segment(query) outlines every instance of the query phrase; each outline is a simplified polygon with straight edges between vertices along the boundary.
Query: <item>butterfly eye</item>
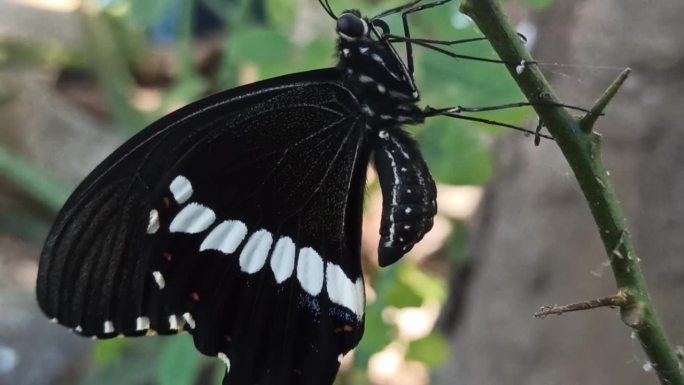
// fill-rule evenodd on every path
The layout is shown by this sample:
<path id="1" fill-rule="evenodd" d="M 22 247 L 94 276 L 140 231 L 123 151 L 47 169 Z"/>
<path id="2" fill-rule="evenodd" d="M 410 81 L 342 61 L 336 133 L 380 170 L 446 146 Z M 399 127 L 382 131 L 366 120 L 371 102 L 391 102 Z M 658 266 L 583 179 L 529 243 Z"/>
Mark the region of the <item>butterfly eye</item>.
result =
<path id="1" fill-rule="evenodd" d="M 353 40 L 362 38 L 367 35 L 368 31 L 368 26 L 365 20 L 358 16 L 354 14 L 350 13 L 345 13 L 340 16 L 337 20 L 337 25 L 336 29 L 338 34 L 342 37 L 348 40 Z"/>

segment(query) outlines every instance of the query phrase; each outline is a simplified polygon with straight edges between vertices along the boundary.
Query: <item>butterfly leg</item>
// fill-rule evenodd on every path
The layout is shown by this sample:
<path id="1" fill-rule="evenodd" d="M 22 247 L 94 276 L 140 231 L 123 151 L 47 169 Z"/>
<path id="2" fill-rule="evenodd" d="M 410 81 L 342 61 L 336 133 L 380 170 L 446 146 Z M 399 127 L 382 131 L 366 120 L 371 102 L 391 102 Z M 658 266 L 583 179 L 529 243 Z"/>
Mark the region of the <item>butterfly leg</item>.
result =
<path id="1" fill-rule="evenodd" d="M 413 78 L 414 72 L 414 61 L 413 59 L 410 30 L 408 22 L 408 16 L 409 14 L 432 8 L 442 5 L 452 0 L 440 0 L 434 2 L 422 5 L 417 5 L 417 1 L 411 8 L 405 9 L 402 13 L 402 20 L 405 38 L 406 38 L 405 42 L 406 46 L 407 64 L 409 73 Z"/>

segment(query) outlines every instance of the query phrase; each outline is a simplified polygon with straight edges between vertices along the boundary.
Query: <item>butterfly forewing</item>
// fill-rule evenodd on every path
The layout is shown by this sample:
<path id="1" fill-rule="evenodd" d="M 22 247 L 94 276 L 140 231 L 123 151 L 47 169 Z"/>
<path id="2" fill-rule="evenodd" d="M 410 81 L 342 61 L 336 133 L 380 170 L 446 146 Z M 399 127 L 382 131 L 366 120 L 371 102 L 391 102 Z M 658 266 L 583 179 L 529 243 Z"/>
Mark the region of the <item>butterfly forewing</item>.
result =
<path id="1" fill-rule="evenodd" d="M 276 79 L 233 91 L 190 106 L 148 128 L 109 157 L 75 192 L 56 221 L 43 251 L 38 284 L 38 298 L 42 308 L 51 317 L 85 335 L 104 337 L 174 332 L 184 329 L 193 333 L 199 351 L 231 360 L 231 369 L 225 380 L 232 384 L 268 383 L 277 378 L 291 378 L 291 383 L 320 383 L 313 379 L 334 379 L 340 356 L 355 346 L 363 330 L 363 288 L 359 254 L 361 205 L 368 153 L 362 126 L 357 121 L 359 107 L 350 93 L 340 85 L 335 70 L 309 72 L 299 81 L 291 75 L 283 85 Z"/>
<path id="2" fill-rule="evenodd" d="M 83 335 L 99 338 L 190 332 L 199 351 L 220 358 L 226 365 L 225 385 L 331 385 L 343 356 L 357 345 L 363 333 L 365 300 L 360 251 L 365 174 L 373 151 L 384 199 L 379 250 L 380 264 L 384 266 L 399 260 L 430 229 L 435 211 L 435 186 L 414 140 L 400 128 L 404 124 L 421 124 L 427 115 L 416 106 L 418 92 L 410 74 L 388 40 L 377 34 L 370 21 L 352 9 L 337 18 L 339 60 L 337 68 L 288 75 L 223 92 L 190 105 L 159 120 L 120 147 L 87 177 L 65 204 L 49 234 L 41 256 L 37 289 L 38 303 L 49 317 Z"/>

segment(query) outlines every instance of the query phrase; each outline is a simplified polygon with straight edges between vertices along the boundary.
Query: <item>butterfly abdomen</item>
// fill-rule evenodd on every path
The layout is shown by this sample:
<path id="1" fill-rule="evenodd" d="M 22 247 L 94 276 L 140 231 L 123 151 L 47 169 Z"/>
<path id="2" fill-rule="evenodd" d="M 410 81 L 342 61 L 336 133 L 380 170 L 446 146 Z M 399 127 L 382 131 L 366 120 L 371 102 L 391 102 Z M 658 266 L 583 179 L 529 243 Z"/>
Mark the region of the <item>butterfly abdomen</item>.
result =
<path id="1" fill-rule="evenodd" d="M 380 266 L 386 266 L 395 262 L 405 254 L 432 228 L 433 218 L 437 211 L 436 200 L 436 187 L 425 162 L 418 151 L 416 142 L 406 133 L 396 126 L 393 130 L 380 130 L 374 149 L 374 155 L 375 167 L 378 173 L 383 196 L 383 207 L 380 232 L 381 238 L 378 250 Z"/>

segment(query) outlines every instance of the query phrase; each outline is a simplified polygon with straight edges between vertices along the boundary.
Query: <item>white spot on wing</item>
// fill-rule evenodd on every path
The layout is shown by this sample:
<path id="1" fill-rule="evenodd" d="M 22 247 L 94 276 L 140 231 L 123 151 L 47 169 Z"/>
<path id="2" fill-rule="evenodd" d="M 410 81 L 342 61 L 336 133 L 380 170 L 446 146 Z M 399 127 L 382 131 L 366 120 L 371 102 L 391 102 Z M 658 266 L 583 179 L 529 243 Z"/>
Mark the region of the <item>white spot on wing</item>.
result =
<path id="1" fill-rule="evenodd" d="M 300 250 L 297 263 L 297 277 L 303 289 L 312 296 L 315 296 L 319 294 L 322 288 L 324 275 L 324 268 L 323 261 L 318 253 L 313 249 L 309 247 L 305 247 Z"/>
<path id="2" fill-rule="evenodd" d="M 277 283 L 281 283 L 291 276 L 294 269 L 295 249 L 295 245 L 289 237 L 281 237 L 277 242 L 272 253 L 271 258 L 270 265 L 275 277 Z"/>
<path id="3" fill-rule="evenodd" d="M 383 94 L 387 91 L 386 90 L 385 86 L 379 83 L 378 82 L 377 87 L 378 91 Z"/>
<path id="4" fill-rule="evenodd" d="M 182 316 L 184 320 L 185 320 L 187 324 L 191 329 L 195 329 L 196 325 L 195 321 L 191 314 L 188 312 L 187 312 L 182 315 Z"/>
<path id="5" fill-rule="evenodd" d="M 363 75 L 359 75 L 359 81 L 363 83 L 371 83 L 375 81 L 372 77 L 362 74 Z"/>
<path id="6" fill-rule="evenodd" d="M 83 331 L 81 326 L 79 325 L 77 325 L 74 329 L 75 332 L 80 333 Z"/>
<path id="7" fill-rule="evenodd" d="M 358 295 L 358 291 L 354 282 L 348 278 L 342 269 L 338 266 L 328 261 L 326 269 L 326 286 L 328 295 L 331 301 L 337 304 L 345 307 L 356 314 L 359 319 L 363 316 L 364 308 L 364 300 L 363 291 L 361 296 Z M 362 281 L 360 277 L 357 281 Z"/>
<path id="8" fill-rule="evenodd" d="M 247 228 L 245 224 L 240 221 L 234 220 L 229 220 L 223 222 L 218 225 L 209 233 L 200 246 L 200 251 L 207 250 L 217 250 L 227 254 L 234 253 L 244 239 L 247 233 Z"/>
<path id="9" fill-rule="evenodd" d="M 150 321 L 148 317 L 144 316 L 143 316 L 136 318 L 136 331 L 141 331 L 149 329 L 150 325 Z"/>
<path id="10" fill-rule="evenodd" d="M 243 248 L 239 258 L 239 263 L 242 271 L 249 273 L 254 273 L 258 271 L 263 267 L 271 247 L 273 240 L 272 234 L 266 230 L 262 229 L 252 234 Z"/>
<path id="11" fill-rule="evenodd" d="M 168 320 L 169 324 L 169 329 L 173 330 L 177 330 L 179 329 L 179 325 L 178 318 L 176 315 L 170 315 Z"/>
<path id="12" fill-rule="evenodd" d="M 165 280 L 163 276 L 160 271 L 153 271 L 152 274 L 156 282 L 160 289 L 163 289 L 165 286 Z"/>
<path id="13" fill-rule="evenodd" d="M 146 231 L 149 234 L 153 234 L 157 232 L 160 227 L 159 216 L 159 212 L 155 209 L 154 209 L 149 212 L 149 216 L 148 225 Z"/>
<path id="14" fill-rule="evenodd" d="M 360 53 L 364 54 L 370 49 L 367 47 L 360 47 L 359 49 Z"/>
<path id="15" fill-rule="evenodd" d="M 181 210 L 174 218 L 169 227 L 170 232 L 177 233 L 181 232 L 193 234 L 201 232 L 205 230 L 215 221 L 216 217 L 215 213 L 210 209 L 198 203 L 190 203 Z"/>
<path id="16" fill-rule="evenodd" d="M 103 330 L 105 334 L 113 333 L 114 331 L 114 325 L 112 321 L 110 320 L 106 320 L 108 321 L 105 321 L 103 326 Z"/>
<path id="17" fill-rule="evenodd" d="M 173 195 L 175 200 L 180 204 L 184 203 L 192 196 L 193 192 L 193 188 L 189 180 L 183 176 L 179 175 L 171 182 L 170 186 L 170 190 Z"/>
<path id="18" fill-rule="evenodd" d="M 226 373 L 229 373 L 231 368 L 231 364 L 230 360 L 225 353 L 221 352 L 220 351 L 217 355 L 217 356 L 226 366 Z"/>
<path id="19" fill-rule="evenodd" d="M 356 303 L 358 307 L 354 312 L 360 317 L 364 314 L 365 308 L 365 288 L 363 278 L 359 277 L 356 281 L 354 285 L 355 289 L 355 294 L 357 299 Z"/>

